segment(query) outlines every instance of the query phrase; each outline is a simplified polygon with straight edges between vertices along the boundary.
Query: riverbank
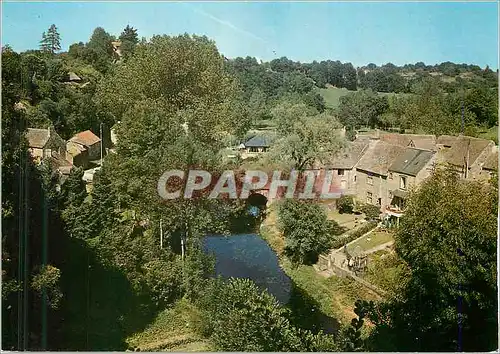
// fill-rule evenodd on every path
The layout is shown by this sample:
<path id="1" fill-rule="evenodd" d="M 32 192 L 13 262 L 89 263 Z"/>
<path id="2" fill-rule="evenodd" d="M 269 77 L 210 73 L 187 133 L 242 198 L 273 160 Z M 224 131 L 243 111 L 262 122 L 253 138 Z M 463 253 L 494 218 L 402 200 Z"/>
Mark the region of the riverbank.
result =
<path id="1" fill-rule="evenodd" d="M 284 255 L 285 240 L 281 235 L 276 226 L 276 210 L 271 206 L 265 219 L 260 229 L 260 234 L 277 254 L 280 261 L 280 265 L 296 286 L 300 287 L 304 292 L 318 304 L 320 310 L 327 316 L 337 319 L 341 324 L 348 325 L 353 318 L 357 317 L 354 311 L 354 304 L 357 299 L 369 300 L 379 300 L 380 298 L 377 294 L 367 289 L 354 281 L 333 276 L 327 278 L 318 273 L 312 266 L 308 266 L 302 265 L 295 268 Z"/>

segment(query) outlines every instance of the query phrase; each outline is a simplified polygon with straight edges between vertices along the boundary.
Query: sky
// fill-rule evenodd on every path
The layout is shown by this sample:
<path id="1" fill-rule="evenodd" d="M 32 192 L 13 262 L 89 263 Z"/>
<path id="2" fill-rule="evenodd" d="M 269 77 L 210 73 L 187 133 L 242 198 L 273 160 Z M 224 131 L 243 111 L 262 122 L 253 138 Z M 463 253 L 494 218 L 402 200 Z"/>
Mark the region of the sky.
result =
<path id="1" fill-rule="evenodd" d="M 229 58 L 251 56 L 267 61 L 284 56 L 296 61 L 306 62 L 326 60 L 338 60 L 360 66 L 372 63 L 379 65 L 390 62 L 397 65 L 422 61 L 429 65 L 449 61 L 498 68 L 498 2 L 492 2 L 138 2 L 2 2 L 2 45 L 9 44 L 16 52 L 37 48 L 42 34 L 53 23 L 57 25 L 62 41 L 62 49 L 66 51 L 71 44 L 79 41 L 87 42 L 95 28 L 99 26 L 117 37 L 127 24 L 137 29 L 139 36 L 149 38 L 157 34 L 176 35 L 186 33 L 206 36 L 215 41 L 220 52 Z"/>

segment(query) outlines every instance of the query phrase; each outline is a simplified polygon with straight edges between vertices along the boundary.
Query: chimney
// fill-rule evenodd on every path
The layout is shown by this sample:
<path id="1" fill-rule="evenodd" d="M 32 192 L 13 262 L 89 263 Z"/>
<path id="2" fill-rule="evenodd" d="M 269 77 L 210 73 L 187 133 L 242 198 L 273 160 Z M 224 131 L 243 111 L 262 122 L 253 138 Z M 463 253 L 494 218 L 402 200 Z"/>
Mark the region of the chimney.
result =
<path id="1" fill-rule="evenodd" d="M 49 125 L 47 129 L 48 133 L 48 137 L 50 138 L 51 132 L 51 126 Z"/>

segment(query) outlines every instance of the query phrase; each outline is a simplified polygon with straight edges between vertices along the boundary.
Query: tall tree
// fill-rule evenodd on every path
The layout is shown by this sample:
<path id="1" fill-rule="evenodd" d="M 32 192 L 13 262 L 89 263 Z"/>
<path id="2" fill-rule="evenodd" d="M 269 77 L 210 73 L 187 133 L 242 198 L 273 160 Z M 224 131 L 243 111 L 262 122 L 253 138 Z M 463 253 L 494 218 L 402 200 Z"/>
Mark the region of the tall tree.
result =
<path id="1" fill-rule="evenodd" d="M 61 40 L 60 35 L 57 30 L 56 24 L 52 24 L 49 28 L 46 33 L 44 31 L 42 35 L 42 39 L 40 42 L 40 48 L 43 52 L 47 53 L 54 54 L 61 49 L 60 40 Z"/>
<path id="2" fill-rule="evenodd" d="M 371 350 L 384 351 L 490 351 L 496 349 L 498 344 L 497 310 L 497 278 L 496 261 L 498 196 L 496 186 L 481 182 L 460 180 L 452 170 L 438 170 L 416 191 L 411 194 L 407 208 L 395 237 L 395 248 L 397 255 L 410 267 L 411 275 L 402 289 L 394 298 L 370 311 L 369 318 L 376 325 L 371 340 Z"/>
<path id="3" fill-rule="evenodd" d="M 126 60 L 133 54 L 135 47 L 139 41 L 138 37 L 137 30 L 127 25 L 121 34 L 120 33 L 119 39 L 121 42 L 120 51 L 121 49 L 121 54 L 124 58 Z"/>

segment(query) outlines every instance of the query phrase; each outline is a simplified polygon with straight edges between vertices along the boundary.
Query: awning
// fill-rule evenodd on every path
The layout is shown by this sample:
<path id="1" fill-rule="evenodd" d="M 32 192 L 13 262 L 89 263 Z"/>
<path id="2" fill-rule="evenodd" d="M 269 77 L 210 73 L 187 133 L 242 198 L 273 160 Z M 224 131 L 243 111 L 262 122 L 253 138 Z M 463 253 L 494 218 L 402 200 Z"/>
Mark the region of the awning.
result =
<path id="1" fill-rule="evenodd" d="M 403 199 L 406 199 L 408 195 L 408 193 L 399 189 L 394 190 L 390 191 L 391 195 L 394 196 L 399 197 Z"/>

